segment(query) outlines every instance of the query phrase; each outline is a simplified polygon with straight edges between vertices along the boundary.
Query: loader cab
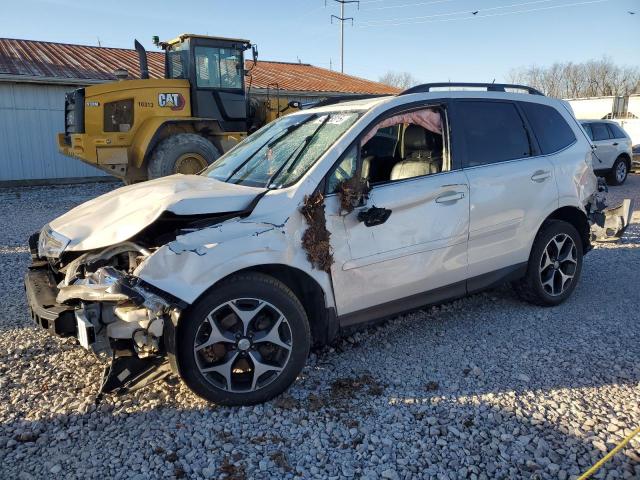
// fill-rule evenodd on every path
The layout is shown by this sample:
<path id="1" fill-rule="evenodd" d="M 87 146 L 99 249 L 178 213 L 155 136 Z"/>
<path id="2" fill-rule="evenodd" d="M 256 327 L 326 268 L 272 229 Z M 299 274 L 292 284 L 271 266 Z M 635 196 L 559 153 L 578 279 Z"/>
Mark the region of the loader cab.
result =
<path id="1" fill-rule="evenodd" d="M 244 52 L 251 47 L 250 41 L 246 40 L 184 34 L 173 40 L 160 44 L 166 50 L 165 78 L 170 79 L 186 79 L 190 81 L 191 97 L 191 110 L 194 117 L 218 120 L 223 131 L 246 131 L 248 126 L 248 105 L 245 87 Z"/>

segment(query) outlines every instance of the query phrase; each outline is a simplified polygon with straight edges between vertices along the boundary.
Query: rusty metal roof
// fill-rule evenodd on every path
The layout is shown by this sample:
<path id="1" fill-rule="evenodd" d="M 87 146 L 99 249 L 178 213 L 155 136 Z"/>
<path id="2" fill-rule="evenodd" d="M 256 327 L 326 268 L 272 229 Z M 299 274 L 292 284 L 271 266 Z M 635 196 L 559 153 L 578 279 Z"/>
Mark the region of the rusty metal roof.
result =
<path id="1" fill-rule="evenodd" d="M 132 49 L 110 48 L 28 40 L 0 38 L 0 79 L 20 80 L 47 83 L 51 82 L 60 83 L 86 84 L 117 80 L 113 73 L 116 69 L 123 68 L 129 72 L 131 78 L 139 78 L 139 67 L 137 53 Z M 399 90 L 383 84 L 325 69 L 307 64 L 266 61 L 261 60 L 252 68 L 252 61 L 247 61 L 246 67 L 251 70 L 251 87 L 257 89 L 271 89 L 278 88 L 283 91 L 308 92 L 322 93 L 327 92 L 365 94 L 396 94 Z M 150 78 L 164 78 L 164 52 L 149 51 L 148 56 Z"/>

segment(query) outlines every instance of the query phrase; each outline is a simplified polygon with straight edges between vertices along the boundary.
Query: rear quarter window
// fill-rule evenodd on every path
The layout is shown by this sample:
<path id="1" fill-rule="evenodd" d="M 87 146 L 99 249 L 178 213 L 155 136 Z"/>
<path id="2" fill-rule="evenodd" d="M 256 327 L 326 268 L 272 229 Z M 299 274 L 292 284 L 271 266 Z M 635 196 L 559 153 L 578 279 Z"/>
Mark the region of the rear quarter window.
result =
<path id="1" fill-rule="evenodd" d="M 622 128 L 616 124 L 610 123 L 606 125 L 608 126 L 611 138 L 622 139 L 626 138 L 626 135 Z"/>
<path id="2" fill-rule="evenodd" d="M 521 102 L 520 105 L 524 111 L 538 141 L 542 154 L 550 154 L 563 149 L 575 142 L 576 138 L 571 128 L 563 117 L 555 108 L 545 105 L 526 102 Z"/>

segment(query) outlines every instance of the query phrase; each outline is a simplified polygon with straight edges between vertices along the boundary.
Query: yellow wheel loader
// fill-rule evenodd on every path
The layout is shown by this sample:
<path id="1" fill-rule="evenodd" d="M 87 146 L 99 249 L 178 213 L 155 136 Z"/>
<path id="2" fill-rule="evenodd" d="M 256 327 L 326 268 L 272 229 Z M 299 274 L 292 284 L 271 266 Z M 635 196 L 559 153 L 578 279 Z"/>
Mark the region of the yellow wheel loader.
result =
<path id="1" fill-rule="evenodd" d="M 68 93 L 65 100 L 65 132 L 58 134 L 58 145 L 61 152 L 97 167 L 129 183 L 133 183 L 176 173 L 194 174 L 202 170 L 251 132 L 279 116 L 299 108 L 299 104 L 280 97 L 279 92 L 263 100 L 250 96 L 245 87 L 245 79 L 251 70 L 245 71 L 244 51 L 252 50 L 254 66 L 257 60 L 257 48 L 247 40 L 184 34 L 168 42 L 153 41 L 165 51 L 165 79 L 149 79 L 146 51 L 139 42 L 135 41 L 140 63 L 141 79 L 125 80 L 80 88 Z M 116 72 L 117 78 L 129 76 L 127 71 Z"/>

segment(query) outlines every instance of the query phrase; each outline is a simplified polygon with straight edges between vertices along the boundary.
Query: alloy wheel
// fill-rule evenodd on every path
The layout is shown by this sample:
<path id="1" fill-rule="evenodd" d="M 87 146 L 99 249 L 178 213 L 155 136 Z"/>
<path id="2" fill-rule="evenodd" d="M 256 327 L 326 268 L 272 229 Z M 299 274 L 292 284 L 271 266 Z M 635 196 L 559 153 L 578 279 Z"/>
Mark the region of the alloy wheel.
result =
<path id="1" fill-rule="evenodd" d="M 546 293 L 552 296 L 558 296 L 565 292 L 573 280 L 577 270 L 577 249 L 572 237 L 563 233 L 554 236 L 547 244 L 543 252 L 539 267 L 539 273 L 542 286 Z"/>
<path id="2" fill-rule="evenodd" d="M 246 393 L 258 390 L 273 382 L 285 368 L 289 360 L 292 347 L 292 331 L 286 317 L 272 304 L 263 300 L 252 298 L 241 298 L 225 302 L 209 313 L 197 330 L 193 350 L 198 369 L 211 384 L 225 391 Z"/>
<path id="3" fill-rule="evenodd" d="M 627 167 L 625 162 L 623 161 L 619 161 L 616 167 L 616 169 L 615 173 L 617 182 L 620 183 L 624 181 L 627 173 Z"/>

